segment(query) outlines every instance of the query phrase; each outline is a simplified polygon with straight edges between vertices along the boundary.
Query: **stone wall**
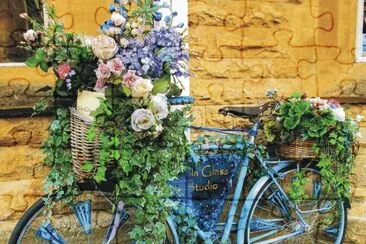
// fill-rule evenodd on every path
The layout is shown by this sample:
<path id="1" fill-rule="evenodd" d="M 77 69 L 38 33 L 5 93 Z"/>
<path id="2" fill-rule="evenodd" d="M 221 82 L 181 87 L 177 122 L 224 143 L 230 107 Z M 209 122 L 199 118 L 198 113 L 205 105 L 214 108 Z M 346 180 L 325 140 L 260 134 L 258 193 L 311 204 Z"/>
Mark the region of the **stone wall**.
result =
<path id="1" fill-rule="evenodd" d="M 264 99 L 264 94 L 268 88 L 276 88 L 284 95 L 289 95 L 295 91 L 302 91 L 310 96 L 339 97 L 352 101 L 359 100 L 366 101 L 366 63 L 355 63 L 355 46 L 357 1 L 340 0 L 195 0 L 190 0 L 189 8 L 191 68 L 193 75 L 191 79 L 191 93 L 196 99 L 196 106 L 194 107 L 195 123 L 200 125 L 225 127 L 239 125 L 238 121 L 217 114 L 217 110 L 224 105 L 254 103 Z M 361 147 L 352 178 L 352 208 L 349 214 L 349 224 L 347 233 L 348 241 L 355 243 L 366 243 L 366 162 L 366 139 L 361 139 Z M 352 105 L 349 112 L 354 115 L 359 114 L 366 115 L 366 105 Z M 361 130 L 366 137 L 366 122 Z"/>
<path id="2" fill-rule="evenodd" d="M 194 108 L 195 124 L 225 127 L 240 125 L 240 121 L 218 115 L 217 110 L 224 105 L 254 103 L 260 101 L 268 88 L 278 88 L 281 94 L 289 95 L 294 91 L 302 91 L 314 96 L 363 98 L 366 94 L 366 64 L 355 63 L 354 59 L 356 16 L 356 1 L 341 0 L 189 0 L 189 41 L 191 57 L 191 93 L 197 100 Z M 39 149 L 41 142 L 47 135 L 47 129 L 50 118 L 17 118 L 15 119 L 0 119 L 0 243 L 4 243 L 19 217 L 42 193 L 41 182 L 48 170 L 41 165 L 42 155 Z M 29 106 L 41 97 L 51 94 L 35 91 L 46 85 L 53 85 L 53 73 L 44 74 L 39 70 L 22 67 L 0 67 L 0 108 Z M 87 6 L 83 0 L 54 0 L 60 17 L 68 30 L 94 35 L 99 24 L 109 16 L 106 7 L 110 4 L 110 0 L 89 0 Z M 349 214 L 348 240 L 355 243 L 366 243 L 366 140 L 363 138 L 353 177 L 353 190 L 352 209 Z M 353 115 L 360 114 L 366 116 L 366 105 L 353 105 L 350 110 Z M 366 131 L 366 124 L 362 131 Z"/>

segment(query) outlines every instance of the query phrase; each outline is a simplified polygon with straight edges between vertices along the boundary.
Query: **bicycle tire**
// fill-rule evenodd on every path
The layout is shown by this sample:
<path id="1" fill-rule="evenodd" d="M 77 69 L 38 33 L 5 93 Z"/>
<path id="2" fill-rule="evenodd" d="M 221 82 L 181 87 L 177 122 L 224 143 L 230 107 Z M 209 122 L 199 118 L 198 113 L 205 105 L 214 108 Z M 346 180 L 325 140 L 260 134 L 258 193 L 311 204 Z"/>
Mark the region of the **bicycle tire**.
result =
<path id="1" fill-rule="evenodd" d="M 270 178 L 260 189 L 254 199 L 250 208 L 247 221 L 246 226 L 244 237 L 244 243 L 248 244 L 253 243 L 250 238 L 250 226 L 252 219 L 253 214 L 261 197 L 264 195 L 265 191 L 269 189 L 269 187 L 273 182 Z M 342 221 L 340 225 L 340 229 L 343 230 L 341 234 L 338 233 L 336 241 L 332 243 L 334 243 L 338 244 L 343 243 L 346 231 L 347 225 L 347 204 L 343 201 L 339 203 L 339 205 L 343 211 L 342 214 Z M 297 168 L 297 164 L 295 163 L 294 163 L 285 168 L 280 172 L 284 174 L 285 174 L 291 171 L 293 171 Z M 307 167 L 300 166 L 300 168 L 313 170 L 313 171 L 318 173 L 319 175 L 319 169 L 313 164 L 309 165 L 305 166 Z M 318 243 L 319 242 L 309 242 L 309 240 L 307 240 L 307 241 L 303 243 Z M 289 239 L 290 243 L 294 243 L 295 240 Z M 296 240 L 297 242 L 295 243 L 302 243 L 304 242 L 299 242 L 299 240 Z M 302 236 L 298 236 L 298 238 L 300 237 Z"/>
<path id="2" fill-rule="evenodd" d="M 17 244 L 22 243 L 22 239 L 18 238 L 23 238 L 24 233 L 27 231 L 29 226 L 39 214 L 45 207 L 45 202 L 43 199 L 39 199 L 28 209 L 25 212 L 19 220 L 12 232 L 8 242 L 10 244 Z M 89 192 L 96 191 L 96 185 L 89 183 L 84 183 L 79 185 L 80 190 L 81 194 L 85 192 Z M 165 230 L 169 232 L 170 239 L 168 243 L 175 244 L 177 239 L 174 232 L 173 232 L 171 227 L 169 221 L 166 222 L 167 230 Z M 102 193 L 113 193 L 111 185 L 102 185 L 97 191 L 102 192 L 99 190 L 103 189 Z"/>

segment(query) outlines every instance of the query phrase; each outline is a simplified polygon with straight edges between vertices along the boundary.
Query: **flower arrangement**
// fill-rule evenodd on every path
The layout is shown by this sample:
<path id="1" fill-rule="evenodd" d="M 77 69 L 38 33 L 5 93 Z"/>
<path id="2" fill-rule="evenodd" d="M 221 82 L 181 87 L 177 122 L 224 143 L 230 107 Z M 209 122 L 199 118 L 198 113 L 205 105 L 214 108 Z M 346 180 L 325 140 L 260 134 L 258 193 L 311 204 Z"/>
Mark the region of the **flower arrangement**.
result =
<path id="1" fill-rule="evenodd" d="M 169 110 L 168 97 L 180 95 L 182 91 L 181 78 L 189 76 L 187 63 L 189 58 L 181 25 L 173 26 L 173 17 L 178 14 L 172 12 L 167 1 L 142 0 L 138 1 L 122 0 L 114 0 L 109 8 L 112 17 L 101 25 L 102 34 L 94 38 L 65 32 L 62 21 L 57 20 L 54 8 L 46 3 L 49 21 L 45 26 L 34 21 L 26 15 L 22 16 L 33 24 L 33 29 L 27 31 L 24 35 L 23 47 L 34 54 L 25 63 L 32 67 L 39 67 L 46 72 L 51 68 L 57 77 L 54 93 L 56 98 L 61 97 L 75 98 L 80 90 L 93 91 L 104 94 L 104 99 L 100 99 L 100 105 L 92 114 L 94 118 L 92 127 L 87 136 L 91 141 L 97 138 L 100 142 L 98 165 L 85 161 L 82 169 L 94 173 L 94 180 L 98 182 L 113 180 L 116 184 L 115 189 L 116 196 L 131 196 L 123 199 L 126 203 L 137 206 L 136 225 L 130 234 L 137 242 L 152 243 L 160 243 L 165 237 L 164 224 L 168 211 L 164 201 L 173 194 L 168 182 L 185 170 L 184 158 L 188 150 L 188 144 L 184 134 L 184 129 L 190 119 L 187 115 L 187 110 Z M 45 183 L 45 190 L 50 196 L 56 189 L 58 198 L 70 200 L 77 191 L 75 175 L 72 170 L 69 113 L 67 109 L 61 106 L 57 111 L 56 117 L 50 127 L 50 135 L 43 147 L 46 156 L 45 162 L 51 169 Z M 116 166 L 109 174 L 107 166 L 111 161 Z M 99 133 L 94 129 L 99 128 Z"/>
<path id="2" fill-rule="evenodd" d="M 313 141 L 313 149 L 317 157 L 318 162 L 317 165 L 321 170 L 322 179 L 329 196 L 341 198 L 349 197 L 350 193 L 350 185 L 349 176 L 353 166 L 358 144 L 357 139 L 360 135 L 358 122 L 362 121 L 362 116 L 358 115 L 355 120 L 346 115 L 345 109 L 336 100 L 326 100 L 318 97 L 310 98 L 300 93 L 294 95 L 287 99 L 278 97 L 276 93 L 271 93 L 270 96 L 276 101 L 277 106 L 270 120 L 265 123 L 264 128 L 266 139 L 269 143 L 288 144 L 296 139 Z M 293 191 L 293 197 L 301 197 L 301 191 Z"/>

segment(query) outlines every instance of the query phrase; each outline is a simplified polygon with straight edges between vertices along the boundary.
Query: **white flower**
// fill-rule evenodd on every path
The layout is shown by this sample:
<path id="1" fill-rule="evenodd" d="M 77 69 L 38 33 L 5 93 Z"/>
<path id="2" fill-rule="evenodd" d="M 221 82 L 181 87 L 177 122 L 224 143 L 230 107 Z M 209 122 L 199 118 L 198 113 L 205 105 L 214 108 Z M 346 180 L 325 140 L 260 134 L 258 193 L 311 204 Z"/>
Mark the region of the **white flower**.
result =
<path id="1" fill-rule="evenodd" d="M 100 35 L 94 39 L 92 44 L 92 48 L 94 55 L 100 59 L 107 60 L 111 59 L 116 54 L 118 50 L 118 46 L 113 38 L 106 35 Z"/>
<path id="2" fill-rule="evenodd" d="M 357 132 L 356 134 L 355 132 L 355 137 L 360 138 L 362 138 L 362 136 L 361 132 Z"/>
<path id="3" fill-rule="evenodd" d="M 361 122 L 364 118 L 364 116 L 358 114 L 356 117 L 356 121 L 359 122 Z"/>
<path id="4" fill-rule="evenodd" d="M 165 119 L 168 115 L 169 111 L 168 110 L 168 106 L 167 97 L 164 95 L 166 94 L 158 94 L 154 96 L 152 96 L 150 106 L 153 113 L 160 119 Z"/>
<path id="5" fill-rule="evenodd" d="M 120 42 L 121 47 L 126 47 L 129 43 L 129 42 L 126 38 L 122 38 L 121 37 Z"/>
<path id="6" fill-rule="evenodd" d="M 82 44 L 86 46 L 91 47 L 94 39 L 94 37 L 90 36 L 85 36 L 87 35 L 83 36 L 82 35 L 81 40 Z"/>
<path id="7" fill-rule="evenodd" d="M 111 27 L 107 29 L 105 33 L 110 36 L 112 36 L 117 35 L 122 33 L 121 28 L 115 27 Z"/>
<path id="8" fill-rule="evenodd" d="M 162 124 L 160 124 L 156 126 L 155 130 L 157 134 L 161 134 L 164 128 L 163 128 Z"/>
<path id="9" fill-rule="evenodd" d="M 341 107 L 333 109 L 332 108 L 333 116 L 334 114 L 336 120 L 340 122 L 344 122 L 346 117 L 346 115 L 344 109 Z"/>
<path id="10" fill-rule="evenodd" d="M 137 22 L 133 22 L 131 26 L 133 28 L 138 28 L 138 23 Z"/>
<path id="11" fill-rule="evenodd" d="M 151 80 L 145 79 L 140 79 L 136 81 L 134 85 L 131 89 L 131 93 L 132 97 L 137 98 L 147 98 L 150 92 L 152 91 L 153 87 Z"/>
<path id="12" fill-rule="evenodd" d="M 134 111 L 131 117 L 131 126 L 134 131 L 139 132 L 150 129 L 155 123 L 155 118 L 153 114 L 150 110 L 146 109 L 139 109 Z"/>
<path id="13" fill-rule="evenodd" d="M 125 24 L 126 22 L 126 18 L 124 18 L 121 14 L 117 12 L 113 12 L 111 18 L 111 20 L 115 26 L 120 26 Z"/>
<path id="14" fill-rule="evenodd" d="M 136 35 L 140 34 L 140 30 L 136 28 L 134 28 L 133 30 L 132 28 L 131 34 L 132 36 L 136 36 Z"/>
<path id="15" fill-rule="evenodd" d="M 31 29 L 29 30 L 23 34 L 23 36 L 25 40 L 25 41 L 30 42 L 34 42 L 38 37 L 38 33 Z"/>

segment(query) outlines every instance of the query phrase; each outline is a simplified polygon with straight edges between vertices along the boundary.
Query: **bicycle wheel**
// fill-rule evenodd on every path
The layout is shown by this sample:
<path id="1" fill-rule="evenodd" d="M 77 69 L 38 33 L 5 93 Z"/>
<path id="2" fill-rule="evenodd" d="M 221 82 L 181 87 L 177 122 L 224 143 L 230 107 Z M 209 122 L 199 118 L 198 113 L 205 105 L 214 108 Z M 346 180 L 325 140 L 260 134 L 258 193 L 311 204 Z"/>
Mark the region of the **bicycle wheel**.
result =
<path id="1" fill-rule="evenodd" d="M 342 243 L 345 233 L 346 227 L 347 211 L 343 201 L 338 199 L 329 199 L 322 191 L 323 188 L 319 171 L 315 166 L 300 167 L 307 180 L 304 186 L 305 193 L 308 198 L 297 202 L 298 208 L 304 213 L 300 214 L 308 225 L 308 228 L 304 228 L 299 218 L 295 213 L 295 209 L 291 209 L 283 199 L 283 196 L 278 187 L 272 180 L 268 180 L 260 190 L 254 200 L 250 211 L 245 234 L 245 243 L 308 243 Z M 284 178 L 278 181 L 288 196 L 291 189 L 292 182 L 296 179 L 297 164 L 293 164 L 283 171 Z"/>
<path id="2" fill-rule="evenodd" d="M 135 208 L 130 206 L 125 206 L 121 222 L 122 224 L 113 240 L 109 242 L 104 239 L 114 218 L 114 204 L 108 200 L 109 197 L 113 198 L 112 192 L 106 192 L 96 191 L 94 186 L 90 185 L 84 185 L 80 194 L 75 199 L 72 204 L 65 205 L 62 201 L 57 201 L 52 209 L 52 216 L 47 216 L 48 212 L 43 199 L 39 200 L 27 210 L 17 224 L 11 235 L 9 242 L 11 244 L 43 243 L 46 241 L 50 243 L 73 243 L 77 244 L 86 243 L 134 243 L 129 234 L 134 226 L 134 216 Z M 166 225 L 167 237 L 165 243 L 175 243 L 174 237 L 167 223 Z"/>

